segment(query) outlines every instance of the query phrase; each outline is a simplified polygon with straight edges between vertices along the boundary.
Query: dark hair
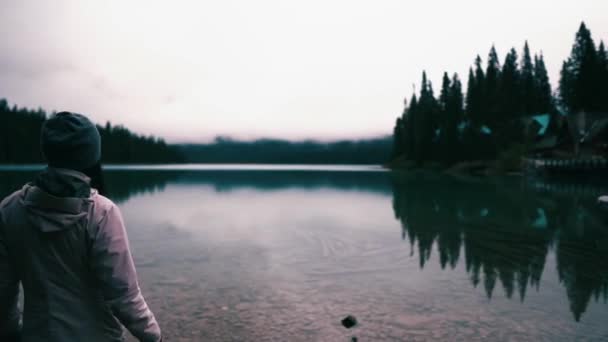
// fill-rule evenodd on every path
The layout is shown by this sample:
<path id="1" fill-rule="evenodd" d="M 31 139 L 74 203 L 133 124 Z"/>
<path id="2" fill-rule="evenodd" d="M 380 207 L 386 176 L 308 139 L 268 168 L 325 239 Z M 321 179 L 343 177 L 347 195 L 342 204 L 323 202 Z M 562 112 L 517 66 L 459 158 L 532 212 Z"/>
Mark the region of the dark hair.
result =
<path id="1" fill-rule="evenodd" d="M 101 162 L 98 162 L 92 166 L 82 170 L 81 171 L 91 179 L 90 186 L 98 190 L 99 194 L 104 195 L 106 194 L 105 184 L 102 169 Z"/>

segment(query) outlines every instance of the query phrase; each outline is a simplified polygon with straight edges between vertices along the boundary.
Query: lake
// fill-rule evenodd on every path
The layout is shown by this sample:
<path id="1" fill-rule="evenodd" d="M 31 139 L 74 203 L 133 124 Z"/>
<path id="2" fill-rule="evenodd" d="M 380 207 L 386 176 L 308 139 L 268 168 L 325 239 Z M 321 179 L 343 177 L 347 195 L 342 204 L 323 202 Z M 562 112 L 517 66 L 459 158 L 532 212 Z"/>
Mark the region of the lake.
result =
<path id="1" fill-rule="evenodd" d="M 384 171 L 378 167 L 325 166 L 192 166 L 109 167 L 105 170 L 109 197 L 119 204 L 124 216 L 144 294 L 169 341 L 349 341 L 353 335 L 361 341 L 415 341 L 438 340 L 463 341 L 539 341 L 608 340 L 608 213 L 597 206 L 596 198 L 608 192 L 608 184 L 512 177 L 472 178 L 425 173 L 402 174 Z M 4 197 L 35 176 L 38 166 L 4 167 L 0 173 L 0 197 Z M 360 325 L 347 331 L 339 321 L 350 314 L 356 316 Z"/>

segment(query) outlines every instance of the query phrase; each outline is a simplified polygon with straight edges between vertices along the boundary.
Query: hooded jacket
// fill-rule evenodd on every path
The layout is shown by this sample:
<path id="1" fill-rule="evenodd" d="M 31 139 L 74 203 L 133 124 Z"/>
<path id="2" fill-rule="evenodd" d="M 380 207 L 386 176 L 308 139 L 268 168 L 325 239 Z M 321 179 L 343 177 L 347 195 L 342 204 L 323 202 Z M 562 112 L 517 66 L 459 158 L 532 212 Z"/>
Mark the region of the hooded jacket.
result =
<path id="1" fill-rule="evenodd" d="M 119 208 L 111 201 L 89 186 L 90 179 L 82 173 L 73 170 L 49 168 L 42 176 L 37 184 L 28 184 L 5 199 L 0 204 L 0 337 L 20 332 L 23 342 L 51 341 L 124 341 L 122 323 L 138 340 L 155 342 L 161 340 L 160 328 L 141 294 L 125 228 Z M 19 283 L 24 287 L 23 323 L 21 327 L 18 303 Z"/>

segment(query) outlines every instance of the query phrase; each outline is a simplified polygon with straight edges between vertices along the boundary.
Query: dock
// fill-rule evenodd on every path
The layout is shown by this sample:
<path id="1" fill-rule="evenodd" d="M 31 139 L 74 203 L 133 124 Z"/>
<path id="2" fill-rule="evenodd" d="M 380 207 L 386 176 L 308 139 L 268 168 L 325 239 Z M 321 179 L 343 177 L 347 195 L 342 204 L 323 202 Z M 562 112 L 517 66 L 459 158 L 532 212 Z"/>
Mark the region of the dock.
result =
<path id="1" fill-rule="evenodd" d="M 561 174 L 568 174 L 577 173 L 584 174 L 590 172 L 608 171 L 608 159 L 601 157 L 594 158 L 566 159 L 525 159 L 525 166 L 526 170 L 538 173 Z"/>

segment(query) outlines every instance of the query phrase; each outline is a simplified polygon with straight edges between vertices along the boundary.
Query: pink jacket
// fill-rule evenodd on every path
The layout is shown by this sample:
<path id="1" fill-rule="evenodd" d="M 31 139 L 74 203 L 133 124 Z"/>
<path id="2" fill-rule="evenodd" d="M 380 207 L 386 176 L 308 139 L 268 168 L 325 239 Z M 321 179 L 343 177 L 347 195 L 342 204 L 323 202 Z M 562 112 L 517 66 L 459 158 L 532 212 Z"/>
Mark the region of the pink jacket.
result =
<path id="1" fill-rule="evenodd" d="M 29 183 L 2 201 L 0 205 L 0 336 L 21 330 L 23 342 L 38 341 L 124 341 L 121 323 L 139 340 L 155 342 L 161 340 L 160 328 L 141 294 L 125 228 L 119 209 L 113 202 L 91 189 L 89 197 L 56 197 Z M 53 169 L 59 178 L 88 184 L 88 177 L 79 172 L 61 169 Z M 24 291 L 23 327 L 20 323 L 21 314 L 17 306 L 18 286 L 21 281 Z"/>

